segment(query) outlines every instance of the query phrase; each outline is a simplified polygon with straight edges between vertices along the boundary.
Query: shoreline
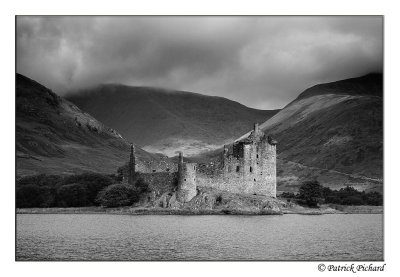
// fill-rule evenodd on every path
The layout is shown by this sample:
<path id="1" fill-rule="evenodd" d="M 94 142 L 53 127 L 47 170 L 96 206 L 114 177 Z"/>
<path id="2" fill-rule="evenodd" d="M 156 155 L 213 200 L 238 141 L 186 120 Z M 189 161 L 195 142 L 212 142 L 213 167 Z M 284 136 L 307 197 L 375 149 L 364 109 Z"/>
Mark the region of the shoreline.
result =
<path id="1" fill-rule="evenodd" d="M 154 208 L 136 207 L 129 207 L 107 208 L 94 206 L 90 207 L 70 208 L 61 208 L 57 207 L 51 208 L 16 208 L 16 214 L 105 214 L 128 215 L 282 215 L 289 214 L 312 215 L 335 214 L 383 214 L 383 206 L 355 206 L 333 205 L 324 205 L 318 208 L 310 208 L 298 206 L 287 208 L 283 208 L 280 212 L 268 211 L 248 211 L 244 210 L 212 209 L 193 210 L 185 209 Z"/>

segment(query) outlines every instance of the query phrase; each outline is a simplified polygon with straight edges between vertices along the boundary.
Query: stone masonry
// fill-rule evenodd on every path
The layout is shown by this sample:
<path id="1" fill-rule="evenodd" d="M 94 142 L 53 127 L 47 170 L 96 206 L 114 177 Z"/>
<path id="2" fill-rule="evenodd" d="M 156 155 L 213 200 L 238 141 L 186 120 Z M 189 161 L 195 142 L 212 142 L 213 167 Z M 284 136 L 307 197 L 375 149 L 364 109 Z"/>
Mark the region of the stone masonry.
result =
<path id="1" fill-rule="evenodd" d="M 223 153 L 215 160 L 207 164 L 185 163 L 183 160 L 183 153 L 179 152 L 179 158 L 177 166 L 176 182 L 176 197 L 179 202 L 189 202 L 197 193 L 197 187 L 211 187 L 217 189 L 234 193 L 259 195 L 276 197 L 276 146 L 277 142 L 260 130 L 258 124 L 255 124 L 253 130 L 250 135 L 246 138 L 228 145 L 224 146 Z M 135 174 L 135 158 L 133 145 L 131 148 L 131 156 L 126 176 L 129 184 L 133 184 L 132 174 Z M 155 178 L 145 178 L 148 180 L 163 180 Z M 151 173 L 141 173 L 142 176 Z M 158 184 L 150 184 L 151 187 Z"/>
<path id="2" fill-rule="evenodd" d="M 178 181 L 177 200 L 183 203 L 188 202 L 197 194 L 196 175 L 196 171 L 197 163 L 183 163 L 183 153 L 181 152 L 179 153 L 178 176 Z"/>

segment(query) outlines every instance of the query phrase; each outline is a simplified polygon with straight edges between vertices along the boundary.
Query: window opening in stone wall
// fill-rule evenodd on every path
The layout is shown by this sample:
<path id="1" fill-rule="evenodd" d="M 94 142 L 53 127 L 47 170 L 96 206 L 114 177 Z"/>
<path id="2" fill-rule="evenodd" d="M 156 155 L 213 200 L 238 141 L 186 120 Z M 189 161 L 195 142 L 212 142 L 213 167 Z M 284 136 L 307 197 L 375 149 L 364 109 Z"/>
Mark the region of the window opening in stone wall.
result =
<path id="1" fill-rule="evenodd" d="M 259 155 L 257 153 L 256 157 L 259 158 Z"/>
<path id="2" fill-rule="evenodd" d="M 240 168 L 240 166 L 237 166 L 236 168 L 236 172 L 239 172 Z"/>
<path id="3" fill-rule="evenodd" d="M 254 182 L 256 182 L 256 179 L 254 179 Z"/>
<path id="4" fill-rule="evenodd" d="M 252 167 L 250 165 L 250 172 L 252 172 Z"/>
<path id="5" fill-rule="evenodd" d="M 157 171 L 153 169 L 152 172 L 156 172 Z"/>
<path id="6" fill-rule="evenodd" d="M 186 181 L 186 179 L 183 180 Z"/>

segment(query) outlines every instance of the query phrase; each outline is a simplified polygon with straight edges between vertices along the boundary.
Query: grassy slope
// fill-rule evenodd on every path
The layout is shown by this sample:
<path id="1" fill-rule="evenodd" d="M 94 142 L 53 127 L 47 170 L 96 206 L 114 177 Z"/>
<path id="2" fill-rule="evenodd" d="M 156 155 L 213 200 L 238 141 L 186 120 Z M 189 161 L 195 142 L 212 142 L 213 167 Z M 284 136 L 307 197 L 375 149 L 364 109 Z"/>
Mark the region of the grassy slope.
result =
<path id="1" fill-rule="evenodd" d="M 351 185 L 362 190 L 373 190 L 382 191 L 383 177 L 383 112 L 382 89 L 382 75 L 375 74 L 327 84 L 317 85 L 307 90 L 273 117 L 260 125 L 263 130 L 278 140 L 277 150 L 278 154 L 277 167 L 278 191 L 296 191 L 303 180 L 318 179 L 323 185 L 335 188 Z M 195 158 L 199 160 L 216 157 L 220 151 L 220 149 Z M 238 139 L 244 138 L 248 133 Z"/>
<path id="2" fill-rule="evenodd" d="M 89 171 L 108 173 L 115 173 L 118 167 L 125 163 L 129 157 L 129 147 L 127 142 L 114 130 L 102 124 L 88 114 L 83 112 L 73 104 L 63 99 L 42 85 L 24 76 L 17 74 L 16 79 L 16 140 L 17 176 L 22 176 L 40 173 L 57 174 L 69 174 L 78 172 Z M 137 154 L 143 162 L 159 158 L 138 148 Z"/>
<path id="3" fill-rule="evenodd" d="M 219 97 L 206 96 L 190 92 L 170 91 L 160 89 L 144 87 L 133 87 L 118 85 L 105 85 L 84 91 L 78 94 L 70 95 L 68 99 L 106 124 L 118 130 L 123 136 L 136 142 L 150 151 L 161 152 L 172 155 L 180 148 L 188 154 L 217 147 L 251 129 L 254 122 L 262 122 L 276 114 L 277 110 L 267 111 L 252 109 L 230 100 Z"/>
<path id="4" fill-rule="evenodd" d="M 318 85 L 303 92 L 298 98 L 283 109 L 279 114 L 267 121 L 262 126 L 263 130 L 275 136 L 279 142 L 278 146 L 279 162 L 278 173 L 281 177 L 280 184 L 288 187 L 302 180 L 315 178 L 332 187 L 340 187 L 346 184 L 368 190 L 382 190 L 383 176 L 383 110 L 382 87 L 382 75 L 375 74 L 332 83 Z M 295 182 L 291 182 L 285 179 L 291 176 L 299 179 Z M 299 171 L 298 166 L 303 166 Z"/>

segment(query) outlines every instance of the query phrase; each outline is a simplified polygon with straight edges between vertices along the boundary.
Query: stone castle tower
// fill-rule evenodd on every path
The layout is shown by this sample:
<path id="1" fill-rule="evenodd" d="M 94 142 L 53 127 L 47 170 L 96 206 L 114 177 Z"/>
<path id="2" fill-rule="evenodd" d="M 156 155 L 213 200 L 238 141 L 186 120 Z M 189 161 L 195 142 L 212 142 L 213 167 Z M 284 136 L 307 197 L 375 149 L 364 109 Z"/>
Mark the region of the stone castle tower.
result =
<path id="1" fill-rule="evenodd" d="M 183 163 L 183 153 L 179 151 L 178 172 L 178 181 L 177 200 L 182 203 L 190 201 L 197 193 L 196 176 L 196 169 L 197 163 Z"/>
<path id="2" fill-rule="evenodd" d="M 276 141 L 259 129 L 259 125 L 256 123 L 253 130 L 249 136 L 228 146 L 224 146 L 223 157 L 223 182 L 231 187 L 231 192 L 263 195 L 276 197 Z"/>
<path id="3" fill-rule="evenodd" d="M 186 163 L 183 160 L 183 153 L 180 152 L 177 166 L 175 166 L 173 171 L 170 171 L 170 165 L 164 170 L 157 171 L 137 172 L 134 146 L 131 143 L 130 152 L 130 159 L 125 171 L 123 178 L 123 182 L 133 185 L 137 174 L 152 186 L 160 188 L 167 186 L 176 191 L 176 197 L 179 202 L 183 203 L 191 201 L 197 194 L 197 187 L 209 187 L 233 193 L 260 195 L 272 197 L 276 197 L 276 146 L 277 142 L 260 130 L 259 125 L 255 124 L 253 129 L 249 136 L 224 147 L 223 152 L 217 159 L 206 164 Z"/>
<path id="4" fill-rule="evenodd" d="M 134 183 L 136 167 L 135 149 L 134 145 L 131 142 L 130 149 L 130 158 L 128 166 L 128 184 L 133 185 Z"/>

